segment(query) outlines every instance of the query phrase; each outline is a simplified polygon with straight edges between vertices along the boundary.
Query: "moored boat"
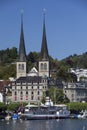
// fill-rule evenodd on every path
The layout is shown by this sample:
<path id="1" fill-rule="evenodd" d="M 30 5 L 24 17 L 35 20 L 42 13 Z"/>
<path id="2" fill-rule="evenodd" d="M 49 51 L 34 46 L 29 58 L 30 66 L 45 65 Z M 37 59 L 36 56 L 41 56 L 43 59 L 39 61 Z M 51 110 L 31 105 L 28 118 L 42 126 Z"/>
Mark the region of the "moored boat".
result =
<path id="1" fill-rule="evenodd" d="M 70 110 L 69 112 L 66 105 L 62 105 L 48 106 L 44 106 L 46 105 L 42 106 L 30 108 L 28 112 L 25 112 L 21 114 L 21 119 L 28 120 L 38 120 L 41 119 L 39 120 L 43 119 L 41 120 L 46 119 L 62 119 L 69 118 L 70 114 Z"/>
<path id="2" fill-rule="evenodd" d="M 20 118 L 19 117 L 17 113 L 14 113 L 12 116 L 12 120 L 16 120 Z"/>

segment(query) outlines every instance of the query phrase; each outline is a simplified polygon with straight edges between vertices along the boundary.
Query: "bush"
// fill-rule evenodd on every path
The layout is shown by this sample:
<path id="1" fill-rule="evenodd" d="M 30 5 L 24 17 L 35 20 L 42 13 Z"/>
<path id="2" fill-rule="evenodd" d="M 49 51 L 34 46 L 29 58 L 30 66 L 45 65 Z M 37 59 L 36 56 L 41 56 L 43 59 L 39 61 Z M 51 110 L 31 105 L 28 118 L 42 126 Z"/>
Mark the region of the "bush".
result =
<path id="1" fill-rule="evenodd" d="M 87 110 L 87 103 L 74 102 L 70 103 L 67 104 L 69 109 L 71 112 L 72 113 L 78 113 L 82 111 L 83 110 Z"/>
<path id="2" fill-rule="evenodd" d="M 5 111 L 7 109 L 7 105 L 5 103 L 1 103 L 0 101 L 0 112 Z"/>

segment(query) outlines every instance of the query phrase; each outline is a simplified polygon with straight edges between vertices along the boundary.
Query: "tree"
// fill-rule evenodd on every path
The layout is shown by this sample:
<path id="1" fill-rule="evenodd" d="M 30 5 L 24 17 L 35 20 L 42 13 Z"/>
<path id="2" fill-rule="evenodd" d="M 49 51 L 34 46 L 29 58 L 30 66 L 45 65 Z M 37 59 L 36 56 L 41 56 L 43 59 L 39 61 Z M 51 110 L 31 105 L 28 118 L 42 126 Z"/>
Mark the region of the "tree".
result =
<path id="1" fill-rule="evenodd" d="M 7 107 L 5 103 L 1 103 L 0 101 L 0 112 L 4 111 L 8 108 Z"/>
<path id="2" fill-rule="evenodd" d="M 7 105 L 7 110 L 10 111 L 17 111 L 20 105 L 19 103 L 12 103 Z"/>
<path id="3" fill-rule="evenodd" d="M 51 87 L 47 90 L 49 91 L 49 96 L 55 105 L 56 103 L 59 104 L 57 103 L 62 103 L 69 102 L 68 98 L 66 98 L 63 92 L 63 90 L 56 87 Z"/>
<path id="4" fill-rule="evenodd" d="M 57 77 L 59 77 L 64 80 L 67 81 L 67 74 L 68 70 L 67 67 L 63 66 L 62 66 L 58 69 L 57 73 Z"/>
<path id="5" fill-rule="evenodd" d="M 41 101 L 43 103 L 45 103 L 46 97 L 46 93 L 44 91 L 43 94 Z"/>
<path id="6" fill-rule="evenodd" d="M 87 103 L 76 102 L 72 102 L 67 104 L 69 109 L 70 109 L 71 113 L 78 113 L 82 111 L 83 110 L 87 110 Z"/>

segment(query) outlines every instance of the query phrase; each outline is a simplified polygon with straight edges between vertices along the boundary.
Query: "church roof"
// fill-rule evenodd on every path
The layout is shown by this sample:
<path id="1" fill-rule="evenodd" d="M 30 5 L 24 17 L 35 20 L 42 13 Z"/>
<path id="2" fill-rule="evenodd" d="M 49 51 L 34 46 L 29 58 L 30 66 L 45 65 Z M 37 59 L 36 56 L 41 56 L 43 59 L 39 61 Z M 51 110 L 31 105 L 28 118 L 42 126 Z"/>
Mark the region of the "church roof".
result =
<path id="1" fill-rule="evenodd" d="M 25 83 L 23 82 L 28 83 L 41 83 L 42 79 L 42 77 L 40 76 L 28 76 L 26 77 L 20 77 L 14 82 L 20 83 L 18 82 L 22 82 Z"/>
<path id="2" fill-rule="evenodd" d="M 23 25 L 23 16 L 21 14 L 21 28 L 20 39 L 19 52 L 19 61 L 24 62 L 22 61 L 26 61 L 26 56 L 25 43 L 24 38 Z"/>
<path id="3" fill-rule="evenodd" d="M 34 67 L 33 67 L 30 72 L 33 73 L 35 72 L 36 74 L 38 72 L 36 68 Z"/>
<path id="4" fill-rule="evenodd" d="M 45 22 L 45 14 L 44 16 L 43 29 L 42 41 L 41 52 L 41 60 L 48 60 L 49 58 L 48 50 L 47 43 L 46 33 Z"/>
<path id="5" fill-rule="evenodd" d="M 28 76 L 38 76 L 38 72 L 36 68 L 34 67 L 33 67 L 28 74 Z"/>

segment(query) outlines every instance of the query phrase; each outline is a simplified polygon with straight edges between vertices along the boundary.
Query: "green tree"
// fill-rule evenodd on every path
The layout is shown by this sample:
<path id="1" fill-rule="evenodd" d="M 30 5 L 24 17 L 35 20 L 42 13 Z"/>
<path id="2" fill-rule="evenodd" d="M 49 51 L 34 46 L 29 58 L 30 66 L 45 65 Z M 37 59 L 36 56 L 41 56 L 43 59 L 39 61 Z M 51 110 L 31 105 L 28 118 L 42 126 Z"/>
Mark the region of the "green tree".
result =
<path id="1" fill-rule="evenodd" d="M 19 103 L 12 103 L 7 105 L 7 110 L 10 111 L 17 111 L 20 105 Z"/>
<path id="2" fill-rule="evenodd" d="M 5 103 L 1 103 L 0 101 L 0 112 L 3 111 L 5 111 L 7 109 L 7 105 Z"/>
<path id="3" fill-rule="evenodd" d="M 65 97 L 65 96 L 62 89 L 60 89 L 56 87 L 50 87 L 48 91 L 49 91 L 49 95 L 54 104 L 59 104 L 57 103 L 61 104 L 59 103 L 65 103 L 70 101 Z"/>
<path id="4" fill-rule="evenodd" d="M 87 110 L 87 103 L 76 102 L 72 102 L 67 104 L 69 109 L 70 109 L 71 113 L 78 113 L 82 111 L 83 110 Z"/>

